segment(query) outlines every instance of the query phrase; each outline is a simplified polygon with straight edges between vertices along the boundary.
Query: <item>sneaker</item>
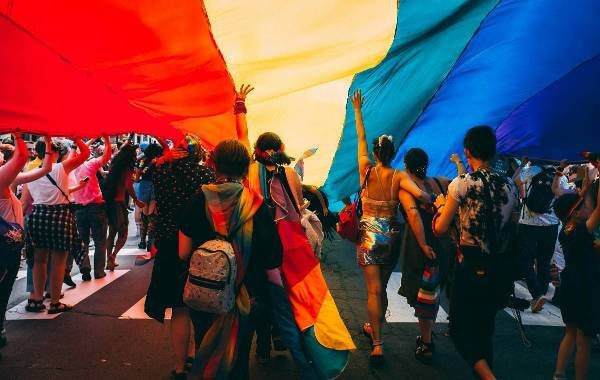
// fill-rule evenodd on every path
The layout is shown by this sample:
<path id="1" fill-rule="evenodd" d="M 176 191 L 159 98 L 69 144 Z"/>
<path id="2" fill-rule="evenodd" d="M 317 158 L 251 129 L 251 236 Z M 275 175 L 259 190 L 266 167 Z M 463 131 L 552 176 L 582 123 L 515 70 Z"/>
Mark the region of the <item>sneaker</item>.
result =
<path id="1" fill-rule="evenodd" d="M 185 372 L 178 373 L 173 370 L 171 373 L 170 378 L 172 380 L 186 380 L 187 378 L 187 373 Z"/>
<path id="2" fill-rule="evenodd" d="M 76 286 L 76 285 L 72 279 L 70 275 L 65 275 L 63 281 L 63 283 L 67 285 L 72 288 L 75 288 Z"/>
<path id="3" fill-rule="evenodd" d="M 147 244 L 146 243 L 145 241 L 140 241 L 139 245 L 138 243 L 138 248 L 141 249 L 146 249 Z"/>
<path id="4" fill-rule="evenodd" d="M 91 273 L 89 272 L 85 273 L 83 273 L 82 276 L 82 281 L 91 281 Z"/>
<path id="5" fill-rule="evenodd" d="M 538 297 L 538 298 L 532 300 L 531 303 L 531 309 L 532 313 L 537 313 L 541 311 L 544 307 L 546 300 L 546 299 L 542 297 Z"/>
<path id="6" fill-rule="evenodd" d="M 104 272 L 99 273 L 95 273 L 94 276 L 95 279 L 100 279 L 106 277 L 106 272 L 102 271 Z"/>

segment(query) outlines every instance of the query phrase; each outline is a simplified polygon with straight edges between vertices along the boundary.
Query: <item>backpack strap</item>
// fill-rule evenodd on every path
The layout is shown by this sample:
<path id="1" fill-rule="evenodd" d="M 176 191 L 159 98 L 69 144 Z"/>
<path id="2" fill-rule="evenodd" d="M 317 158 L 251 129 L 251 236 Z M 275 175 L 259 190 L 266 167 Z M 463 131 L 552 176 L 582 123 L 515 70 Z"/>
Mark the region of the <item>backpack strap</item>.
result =
<path id="1" fill-rule="evenodd" d="M 46 174 L 46 178 L 58 189 L 67 201 L 69 203 L 71 202 L 66 194 L 50 174 Z"/>
<path id="2" fill-rule="evenodd" d="M 476 172 L 479 178 L 483 184 L 483 191 L 485 198 L 486 208 L 485 206 L 486 216 L 486 225 L 490 239 L 490 254 L 497 241 L 497 227 L 495 224 L 493 212 L 493 202 L 491 194 L 491 187 L 489 183 L 484 174 L 480 172 Z"/>
<path id="3" fill-rule="evenodd" d="M 362 191 L 366 189 L 367 191 L 367 196 L 369 195 L 367 187 L 368 180 L 372 171 L 373 167 L 372 166 L 368 168 L 364 179 L 359 191 L 359 198 L 362 192 Z"/>

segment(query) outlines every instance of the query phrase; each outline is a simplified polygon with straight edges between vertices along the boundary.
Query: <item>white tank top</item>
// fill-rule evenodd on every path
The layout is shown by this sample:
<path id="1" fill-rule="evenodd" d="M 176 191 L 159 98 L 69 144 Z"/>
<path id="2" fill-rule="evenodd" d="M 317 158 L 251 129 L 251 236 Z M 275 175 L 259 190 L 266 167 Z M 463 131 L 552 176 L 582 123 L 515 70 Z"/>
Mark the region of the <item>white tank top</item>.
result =
<path id="1" fill-rule="evenodd" d="M 26 184 L 33 200 L 33 205 L 53 205 L 68 204 L 69 202 L 56 186 L 50 182 L 48 178 L 45 176 L 37 180 Z M 56 163 L 52 165 L 52 170 L 49 174 L 63 191 L 68 196 L 69 178 L 63 167 L 62 163 Z"/>
<path id="2" fill-rule="evenodd" d="M 11 223 L 16 223 L 23 227 L 24 225 L 24 220 L 22 206 L 20 201 L 11 190 L 10 193 L 10 198 L 6 199 L 0 199 L 0 216 L 7 221 Z"/>

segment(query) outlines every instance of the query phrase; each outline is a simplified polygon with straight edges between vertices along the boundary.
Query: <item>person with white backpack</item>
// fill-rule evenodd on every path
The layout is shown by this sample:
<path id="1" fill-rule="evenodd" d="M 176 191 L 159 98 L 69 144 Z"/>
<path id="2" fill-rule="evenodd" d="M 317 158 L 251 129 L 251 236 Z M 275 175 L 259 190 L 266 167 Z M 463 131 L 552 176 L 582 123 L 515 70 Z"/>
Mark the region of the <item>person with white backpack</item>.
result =
<path id="1" fill-rule="evenodd" d="M 245 186 L 243 182 L 248 172 L 250 157 L 246 147 L 236 140 L 228 140 L 218 144 L 212 155 L 216 170 L 217 182 L 203 187 L 190 202 L 181 216 L 179 238 L 179 256 L 183 261 L 191 260 L 183 297 L 190 309 L 197 333 L 203 334 L 191 375 L 201 378 L 234 379 L 248 379 L 249 354 L 256 321 L 256 309 L 265 298 L 267 282 L 266 270 L 282 266 L 282 246 L 274 221 L 261 195 Z M 235 355 L 223 355 L 230 352 Z"/>

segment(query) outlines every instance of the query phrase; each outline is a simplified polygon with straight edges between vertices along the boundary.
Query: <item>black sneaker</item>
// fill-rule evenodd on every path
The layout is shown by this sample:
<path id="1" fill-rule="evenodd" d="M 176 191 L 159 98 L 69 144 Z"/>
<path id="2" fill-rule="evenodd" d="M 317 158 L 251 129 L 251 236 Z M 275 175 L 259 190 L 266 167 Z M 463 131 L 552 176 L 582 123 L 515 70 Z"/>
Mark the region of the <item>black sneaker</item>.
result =
<path id="1" fill-rule="evenodd" d="M 148 244 L 144 241 L 140 241 L 139 245 L 138 243 L 138 248 L 141 249 L 146 249 L 147 245 Z"/>
<path id="2" fill-rule="evenodd" d="M 92 277 L 91 278 L 91 273 L 89 272 L 85 273 L 83 273 L 82 276 L 82 281 L 91 281 Z"/>
<path id="3" fill-rule="evenodd" d="M 95 273 L 94 276 L 95 279 L 100 279 L 106 277 L 106 273 L 104 272 L 100 272 L 102 273 Z"/>
<path id="4" fill-rule="evenodd" d="M 65 275 L 63 281 L 63 283 L 67 285 L 72 288 L 75 288 L 76 286 L 76 285 L 72 279 L 70 275 Z"/>

